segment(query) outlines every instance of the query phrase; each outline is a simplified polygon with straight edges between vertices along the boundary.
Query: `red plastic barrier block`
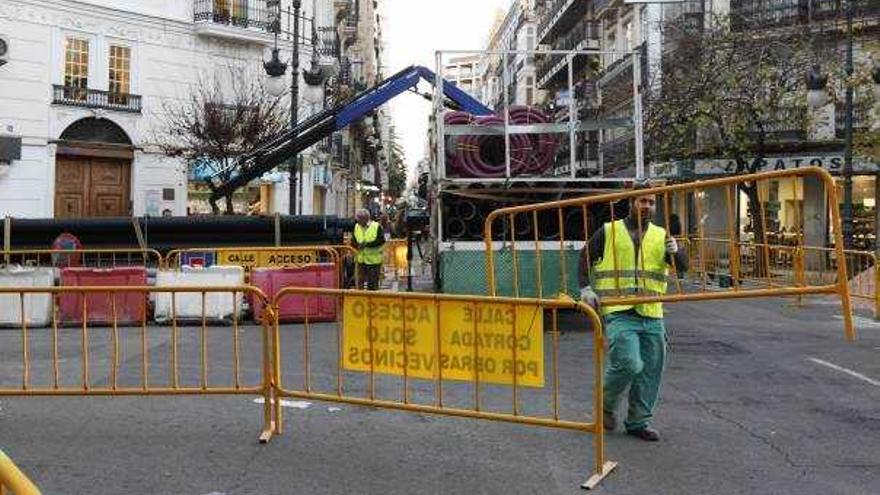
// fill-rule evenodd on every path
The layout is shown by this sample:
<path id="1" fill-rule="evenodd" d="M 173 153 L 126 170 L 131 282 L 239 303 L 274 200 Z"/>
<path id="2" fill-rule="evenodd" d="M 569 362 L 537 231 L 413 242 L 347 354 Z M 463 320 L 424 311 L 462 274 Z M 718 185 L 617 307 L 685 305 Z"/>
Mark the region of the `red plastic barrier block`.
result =
<path id="1" fill-rule="evenodd" d="M 94 293 L 64 293 L 59 296 L 59 321 L 65 324 L 83 324 L 83 304 L 85 299 L 87 324 L 110 325 L 114 320 L 114 304 L 117 324 L 122 325 L 140 324 L 145 319 L 147 303 L 147 294 L 140 292 L 98 292 Z M 122 267 L 109 269 L 79 268 L 63 268 L 61 274 L 61 287 L 72 287 L 116 286 L 120 287 L 139 286 L 147 286 L 146 269 L 142 267 Z"/>
<path id="2" fill-rule="evenodd" d="M 251 275 L 251 283 L 262 290 L 270 298 L 274 297 L 277 292 L 286 287 L 338 288 L 338 276 L 334 263 L 321 263 L 300 267 L 255 269 Z M 297 294 L 289 294 L 281 299 L 279 305 L 279 320 L 287 322 L 304 321 L 307 314 L 309 321 L 335 321 L 337 316 L 337 298 L 332 296 L 308 296 Z M 264 309 L 262 301 L 252 300 L 252 305 L 255 320 L 262 321 Z"/>

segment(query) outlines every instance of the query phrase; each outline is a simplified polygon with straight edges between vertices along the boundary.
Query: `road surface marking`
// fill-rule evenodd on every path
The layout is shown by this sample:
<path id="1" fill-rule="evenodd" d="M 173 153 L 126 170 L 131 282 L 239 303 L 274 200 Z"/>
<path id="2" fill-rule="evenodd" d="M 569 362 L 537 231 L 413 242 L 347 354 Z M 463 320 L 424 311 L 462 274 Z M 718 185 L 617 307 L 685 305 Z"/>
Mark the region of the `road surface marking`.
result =
<path id="1" fill-rule="evenodd" d="M 810 357 L 807 359 L 813 362 L 830 368 L 847 374 L 854 377 L 864 381 L 870 384 L 875 386 L 880 387 L 880 381 L 875 380 L 867 376 L 857 372 L 817 358 Z"/>

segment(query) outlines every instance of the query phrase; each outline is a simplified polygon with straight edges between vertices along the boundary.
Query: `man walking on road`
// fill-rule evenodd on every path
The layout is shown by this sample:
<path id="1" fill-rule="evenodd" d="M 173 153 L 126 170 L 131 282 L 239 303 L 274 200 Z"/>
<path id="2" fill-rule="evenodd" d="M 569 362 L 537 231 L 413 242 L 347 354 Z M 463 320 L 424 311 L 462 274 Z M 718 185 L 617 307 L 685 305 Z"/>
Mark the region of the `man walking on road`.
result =
<path id="1" fill-rule="evenodd" d="M 674 263 L 679 273 L 687 271 L 687 260 L 685 254 L 679 251 L 676 240 L 661 227 L 653 223 L 656 199 L 653 193 L 631 199 L 629 214 L 625 219 L 606 223 L 592 235 L 587 246 L 582 250 L 579 266 L 579 277 L 582 301 L 600 310 L 600 296 L 661 295 L 666 293 L 668 265 Z M 658 441 L 660 437 L 657 431 L 648 426 L 658 399 L 666 352 L 666 339 L 661 302 L 633 305 L 601 306 L 609 350 L 604 380 L 604 423 L 607 430 L 614 430 L 617 426 L 616 409 L 623 392 L 629 387 L 629 407 L 624 425 L 628 434 L 647 441 Z M 641 189 L 648 186 L 640 183 L 636 188 Z"/>
<path id="2" fill-rule="evenodd" d="M 378 222 L 371 221 L 369 212 L 364 208 L 356 212 L 356 224 L 353 231 L 352 240 L 352 245 L 358 251 L 356 256 L 357 272 L 357 289 L 362 289 L 365 282 L 368 290 L 377 290 L 383 262 L 383 253 L 382 249 L 385 239 L 382 228 Z"/>

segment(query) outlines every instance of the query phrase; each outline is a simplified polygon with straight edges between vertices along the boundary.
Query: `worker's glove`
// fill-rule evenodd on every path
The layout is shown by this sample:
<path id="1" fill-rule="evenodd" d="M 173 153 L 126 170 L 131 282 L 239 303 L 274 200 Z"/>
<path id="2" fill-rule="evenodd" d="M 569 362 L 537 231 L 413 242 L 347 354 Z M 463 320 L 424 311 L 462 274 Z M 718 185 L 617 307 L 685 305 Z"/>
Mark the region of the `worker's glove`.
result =
<path id="1" fill-rule="evenodd" d="M 598 310 L 599 306 L 599 299 L 597 295 L 593 289 L 589 286 L 584 286 L 586 287 L 582 287 L 580 291 L 581 301 Z"/>
<path id="2" fill-rule="evenodd" d="M 674 254 L 678 252 L 678 245 L 676 239 L 670 236 L 666 238 L 665 245 L 665 250 L 667 254 Z"/>

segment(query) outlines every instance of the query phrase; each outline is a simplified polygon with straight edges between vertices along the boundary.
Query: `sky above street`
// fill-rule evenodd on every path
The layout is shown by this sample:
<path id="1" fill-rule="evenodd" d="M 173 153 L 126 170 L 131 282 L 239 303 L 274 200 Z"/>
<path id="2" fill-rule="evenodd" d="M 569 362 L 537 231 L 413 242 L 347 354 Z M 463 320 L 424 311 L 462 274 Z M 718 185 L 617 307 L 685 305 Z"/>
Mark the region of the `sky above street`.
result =
<path id="1" fill-rule="evenodd" d="M 385 47 L 383 63 L 388 64 L 383 73 L 388 76 L 409 65 L 423 65 L 435 71 L 435 51 L 440 50 L 485 50 L 486 40 L 498 8 L 506 9 L 511 0 L 383 0 L 385 17 L 382 26 Z M 428 118 L 431 111 L 431 102 L 409 92 L 395 99 L 390 103 L 396 131 L 406 154 L 407 164 L 411 171 L 425 154 L 426 146 Z M 424 83 L 419 86 L 423 93 L 430 88 Z"/>

